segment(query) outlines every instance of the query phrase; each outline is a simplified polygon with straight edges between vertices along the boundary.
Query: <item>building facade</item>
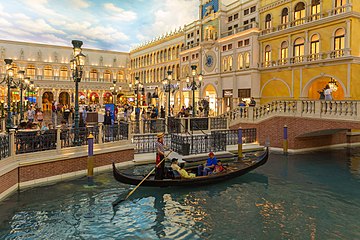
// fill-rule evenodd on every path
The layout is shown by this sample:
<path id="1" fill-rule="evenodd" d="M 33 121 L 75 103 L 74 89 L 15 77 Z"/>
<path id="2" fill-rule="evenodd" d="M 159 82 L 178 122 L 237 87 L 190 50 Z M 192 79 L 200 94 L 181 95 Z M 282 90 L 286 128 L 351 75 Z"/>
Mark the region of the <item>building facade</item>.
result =
<path id="1" fill-rule="evenodd" d="M 3 80 L 5 73 L 5 66 L 4 59 L 13 59 L 12 67 L 14 70 L 14 82 L 18 81 L 18 71 L 21 70 L 25 71 L 25 77 L 30 77 L 34 87 L 33 89 L 24 89 L 24 96 L 29 101 L 34 102 L 45 111 L 51 109 L 52 102 L 56 101 L 62 105 L 74 106 L 75 85 L 71 73 L 69 61 L 73 58 L 72 53 L 73 51 L 71 47 L 65 47 L 49 45 L 0 40 L 0 73 Z M 128 73 L 129 54 L 126 53 L 88 49 L 84 48 L 83 52 L 86 56 L 85 71 L 84 76 L 79 86 L 79 90 L 80 102 L 84 104 L 100 104 L 113 103 L 113 91 L 110 91 L 110 87 L 113 87 L 113 82 L 116 81 L 117 99 L 119 102 L 121 97 L 131 93 L 128 90 L 128 84 L 126 84 L 129 72 Z M 5 84 L 0 86 L 0 99 L 1 103 L 6 103 L 7 88 Z M 11 100 L 16 103 L 20 100 L 20 96 L 19 89 L 15 88 L 11 90 Z"/>

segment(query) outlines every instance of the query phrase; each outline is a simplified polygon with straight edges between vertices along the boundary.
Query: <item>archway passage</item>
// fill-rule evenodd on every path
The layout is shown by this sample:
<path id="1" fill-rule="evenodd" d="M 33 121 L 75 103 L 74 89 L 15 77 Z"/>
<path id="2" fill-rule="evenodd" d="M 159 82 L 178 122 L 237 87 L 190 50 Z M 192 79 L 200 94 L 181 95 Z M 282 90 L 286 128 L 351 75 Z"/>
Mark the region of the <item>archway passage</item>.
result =
<path id="1" fill-rule="evenodd" d="M 308 98 L 311 99 L 317 100 L 320 99 L 321 93 L 325 87 L 331 80 L 331 78 L 327 77 L 321 77 L 317 79 L 310 85 L 308 92 Z M 345 95 L 344 90 L 340 84 L 334 79 L 336 81 L 337 89 L 337 90 L 332 92 L 332 96 L 333 100 L 343 100 Z"/>
<path id="2" fill-rule="evenodd" d="M 59 104 L 63 106 L 65 106 L 65 105 L 69 107 L 70 103 L 70 97 L 69 93 L 65 92 L 61 92 L 59 96 Z"/>
<path id="3" fill-rule="evenodd" d="M 112 93 L 108 92 L 105 92 L 103 95 L 103 103 L 105 104 L 109 104 L 113 103 L 113 98 Z"/>
<path id="4" fill-rule="evenodd" d="M 79 98 L 79 104 L 85 104 L 86 102 L 86 94 L 83 92 L 79 92 L 79 96 L 78 94 Z"/>
<path id="5" fill-rule="evenodd" d="M 51 111 L 52 107 L 52 103 L 54 100 L 54 96 L 52 92 L 44 92 L 42 98 L 42 105 L 43 111 Z"/>
<path id="6" fill-rule="evenodd" d="M 203 94 L 204 98 L 201 100 L 200 101 L 200 106 L 199 110 L 202 109 L 201 113 L 202 112 L 205 116 L 211 115 L 209 116 L 213 116 L 217 115 L 218 111 L 217 100 L 216 102 L 217 97 L 217 93 L 215 87 L 211 84 L 210 84 L 206 86 L 207 87 L 203 90 Z"/>
<path id="7" fill-rule="evenodd" d="M 91 92 L 90 95 L 89 103 L 92 104 L 98 104 L 99 102 L 99 97 L 98 93 L 94 92 Z"/>

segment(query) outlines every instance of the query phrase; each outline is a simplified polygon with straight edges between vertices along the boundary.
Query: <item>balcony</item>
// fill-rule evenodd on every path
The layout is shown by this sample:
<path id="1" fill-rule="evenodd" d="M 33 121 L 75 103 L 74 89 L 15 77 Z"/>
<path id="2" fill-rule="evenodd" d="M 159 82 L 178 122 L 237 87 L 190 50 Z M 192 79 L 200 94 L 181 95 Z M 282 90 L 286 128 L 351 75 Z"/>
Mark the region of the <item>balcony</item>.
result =
<path id="1" fill-rule="evenodd" d="M 252 23 L 245 25 L 241 27 L 236 28 L 229 31 L 227 31 L 221 34 L 221 38 L 224 38 L 235 34 L 241 32 L 245 31 L 249 29 L 256 28 L 258 28 L 258 23 L 256 22 L 252 22 Z"/>
<path id="2" fill-rule="evenodd" d="M 340 49 L 338 50 L 334 50 L 329 52 L 325 52 L 306 55 L 298 56 L 296 56 L 289 58 L 280 59 L 276 61 L 266 61 L 259 64 L 260 69 L 261 68 L 282 67 L 280 66 L 287 67 L 302 64 L 317 63 L 321 62 L 325 60 L 336 59 L 350 56 L 350 50 L 348 49 Z"/>
<path id="3" fill-rule="evenodd" d="M 181 51 L 185 51 L 189 49 L 194 48 L 200 45 L 199 44 L 198 42 L 196 43 L 185 46 L 181 48 Z"/>
<path id="4" fill-rule="evenodd" d="M 326 12 L 314 14 L 309 16 L 292 21 L 282 24 L 281 24 L 276 27 L 274 27 L 262 30 L 261 33 L 262 36 L 265 35 L 276 32 L 295 27 L 300 26 L 305 24 L 323 19 L 327 17 L 329 17 L 345 13 L 351 12 L 352 10 L 352 5 L 350 4 L 346 4 L 348 5 L 341 6 L 333 9 Z"/>

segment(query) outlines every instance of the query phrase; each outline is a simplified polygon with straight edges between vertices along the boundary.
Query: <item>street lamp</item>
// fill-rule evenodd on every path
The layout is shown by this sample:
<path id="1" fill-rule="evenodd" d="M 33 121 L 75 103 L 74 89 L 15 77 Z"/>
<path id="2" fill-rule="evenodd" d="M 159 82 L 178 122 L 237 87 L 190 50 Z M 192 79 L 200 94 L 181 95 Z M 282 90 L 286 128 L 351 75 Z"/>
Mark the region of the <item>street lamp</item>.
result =
<path id="1" fill-rule="evenodd" d="M 24 78 L 25 71 L 21 70 L 17 72 L 19 73 L 18 74 L 19 78 L 18 84 L 17 84 L 20 90 L 20 120 L 21 122 L 24 118 L 23 99 L 23 90 L 26 90 L 30 82 L 29 81 L 30 78 L 28 77 Z"/>
<path id="2" fill-rule="evenodd" d="M 196 108 L 195 107 L 195 90 L 196 90 L 201 87 L 203 78 L 203 76 L 201 73 L 197 75 L 197 70 L 196 72 L 197 67 L 196 65 L 192 65 L 191 67 L 192 71 L 191 73 L 192 77 L 192 82 L 190 82 L 190 78 L 188 75 L 186 80 L 187 84 L 187 87 L 191 89 L 193 94 L 193 104 L 192 117 L 195 117 Z M 196 75 L 197 77 L 199 82 L 197 83 L 195 79 Z"/>
<path id="3" fill-rule="evenodd" d="M 116 96 L 117 98 L 117 92 L 116 85 L 117 81 L 115 78 L 113 81 L 113 86 L 110 87 L 110 91 L 112 91 L 113 98 L 113 102 L 115 106 L 117 102 Z"/>
<path id="4" fill-rule="evenodd" d="M 143 88 L 143 84 L 139 81 L 139 77 L 137 76 L 136 78 L 135 76 L 134 92 L 136 96 L 136 105 L 138 109 L 139 107 L 139 94 L 141 97 L 140 93 L 140 90 L 144 89 Z M 131 82 L 129 85 L 130 90 L 133 86 Z"/>
<path id="5" fill-rule="evenodd" d="M 177 84 L 172 84 L 172 72 L 173 71 L 169 70 L 167 72 L 167 78 L 164 79 L 162 83 L 163 83 L 163 87 L 164 91 L 168 93 L 168 107 L 167 109 L 168 113 L 168 117 L 171 117 L 170 108 L 171 107 L 170 104 L 171 93 L 172 89 L 174 91 L 178 89 L 179 89 L 179 85 L 176 83 Z"/>
<path id="6" fill-rule="evenodd" d="M 74 58 L 70 61 L 71 71 L 72 69 L 72 76 L 75 83 L 75 117 L 74 115 L 75 131 L 74 144 L 75 146 L 79 144 L 79 119 L 80 121 L 79 114 L 79 82 L 80 82 L 83 75 L 83 69 L 85 64 L 85 60 L 86 56 L 82 53 L 81 45 L 82 47 L 83 42 L 78 40 L 72 40 L 73 50 L 73 54 Z"/>
<path id="7" fill-rule="evenodd" d="M 8 89 L 7 96 L 7 116 L 6 127 L 8 131 L 12 126 L 11 115 L 11 108 L 10 110 L 11 102 L 11 85 L 13 81 L 13 77 L 14 73 L 13 71 L 12 64 L 13 60 L 11 59 L 4 59 L 4 60 L 6 67 L 6 73 L 2 82 L 0 83 L 2 83 L 6 82 L 7 84 Z"/>

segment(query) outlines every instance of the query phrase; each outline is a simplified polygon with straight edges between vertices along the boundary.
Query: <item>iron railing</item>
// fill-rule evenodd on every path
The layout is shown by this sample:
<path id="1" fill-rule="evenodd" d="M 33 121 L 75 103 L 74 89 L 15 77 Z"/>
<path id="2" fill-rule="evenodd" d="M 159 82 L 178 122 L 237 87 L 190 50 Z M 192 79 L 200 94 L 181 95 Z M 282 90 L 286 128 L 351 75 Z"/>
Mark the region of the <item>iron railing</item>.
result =
<path id="1" fill-rule="evenodd" d="M 79 137 L 78 141 L 75 141 L 75 129 L 73 128 L 67 128 L 61 129 L 60 136 L 61 142 L 61 146 L 62 148 L 78 146 L 83 145 L 87 145 L 88 143 L 88 137 L 90 133 L 93 135 L 95 144 L 99 143 L 99 128 L 96 124 L 95 126 L 81 127 L 79 129 Z"/>
<path id="2" fill-rule="evenodd" d="M 128 123 L 122 122 L 124 123 L 109 125 L 104 125 L 103 130 L 103 142 L 113 142 L 123 140 L 127 140 L 128 138 Z"/>
<path id="3" fill-rule="evenodd" d="M 168 133 L 180 133 L 181 131 L 181 124 L 182 126 L 181 120 L 180 118 L 168 117 L 168 123 L 167 125 Z"/>
<path id="4" fill-rule="evenodd" d="M 225 118 L 210 118 L 210 128 L 213 129 L 227 129 L 227 119 Z"/>
<path id="5" fill-rule="evenodd" d="M 176 152 L 182 155 L 188 155 L 202 153 L 207 153 L 211 151 L 226 151 L 226 133 L 216 132 L 212 132 L 211 134 L 191 135 L 187 135 L 171 134 L 171 148 Z"/>
<path id="6" fill-rule="evenodd" d="M 56 149 L 56 130 L 52 129 L 52 130 L 43 131 L 35 130 L 34 131 L 30 130 L 19 131 L 15 133 L 15 150 L 16 154 L 20 154 L 27 153 L 42 151 Z"/>
<path id="7" fill-rule="evenodd" d="M 157 140 L 157 138 L 156 134 L 144 134 L 142 135 L 134 135 L 132 140 L 134 145 L 135 145 L 135 153 L 147 153 L 156 152 L 156 148 L 155 144 Z M 165 134 L 164 139 L 164 144 L 167 146 L 172 148 L 171 143 L 171 135 L 167 134 Z"/>
<path id="8" fill-rule="evenodd" d="M 10 153 L 9 148 L 9 135 L 2 134 L 1 136 L 0 134 L 0 159 L 5 159 L 3 158 L 9 157 Z"/>
<path id="9" fill-rule="evenodd" d="M 208 118 L 191 118 L 190 121 L 190 129 L 191 131 L 208 130 L 209 126 L 209 123 Z"/>
<path id="10" fill-rule="evenodd" d="M 257 141 L 257 129 L 255 128 L 251 128 L 247 129 L 242 129 L 242 137 L 243 143 L 253 143 Z M 234 145 L 238 144 L 238 130 L 220 130 L 216 131 L 212 131 L 215 132 L 222 133 L 226 134 L 226 144 L 229 145 Z"/>

